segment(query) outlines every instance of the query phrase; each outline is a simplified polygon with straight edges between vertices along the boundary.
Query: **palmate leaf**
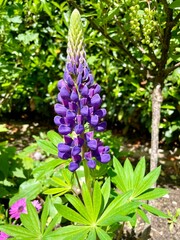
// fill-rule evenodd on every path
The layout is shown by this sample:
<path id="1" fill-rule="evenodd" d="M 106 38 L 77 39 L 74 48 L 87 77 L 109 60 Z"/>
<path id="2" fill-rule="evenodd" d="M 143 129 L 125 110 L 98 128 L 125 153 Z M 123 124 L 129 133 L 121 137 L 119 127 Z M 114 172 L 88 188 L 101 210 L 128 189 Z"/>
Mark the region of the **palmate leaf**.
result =
<path id="1" fill-rule="evenodd" d="M 72 189 L 61 187 L 63 188 L 53 188 L 46 190 L 42 193 L 47 194 L 51 195 L 56 194 L 56 196 L 61 196 L 70 191 Z"/>
<path id="2" fill-rule="evenodd" d="M 66 163 L 64 160 L 58 159 L 54 159 L 52 160 L 47 162 L 43 162 L 43 164 L 41 166 L 37 167 L 33 170 L 33 174 L 36 179 L 40 179 L 41 178 L 45 175 L 51 171 L 56 167 L 59 165 Z"/>
<path id="3" fill-rule="evenodd" d="M 103 198 L 103 210 L 105 208 L 110 196 L 110 189 L 111 191 L 110 182 L 110 178 L 107 178 L 101 189 L 102 194 Z"/>
<path id="4" fill-rule="evenodd" d="M 168 193 L 168 190 L 163 188 L 156 188 L 154 189 L 149 189 L 145 192 L 137 197 L 136 198 L 136 199 L 143 200 L 150 200 L 159 198 L 163 196 Z"/>
<path id="5" fill-rule="evenodd" d="M 100 240 L 111 240 L 112 238 L 102 229 L 98 227 L 97 226 L 96 230 L 98 237 Z"/>
<path id="6" fill-rule="evenodd" d="M 96 221 L 100 211 L 102 202 L 102 196 L 100 188 L 99 183 L 96 181 L 94 185 L 93 197 L 93 201 L 94 217 L 94 221 Z"/>
<path id="7" fill-rule="evenodd" d="M 41 229 L 42 233 L 44 232 L 47 220 L 49 214 L 50 206 L 50 200 L 49 196 L 47 196 L 44 204 L 43 209 L 41 216 Z"/>
<path id="8" fill-rule="evenodd" d="M 79 223 L 85 225 L 89 225 L 89 221 L 87 220 L 78 213 L 73 210 L 70 208 L 66 206 L 62 205 L 55 205 L 55 206 L 60 214 L 66 219 L 75 223 Z"/>
<path id="9" fill-rule="evenodd" d="M 141 182 L 140 181 L 137 187 L 134 191 L 133 195 L 134 197 L 139 195 L 148 189 L 155 183 L 159 176 L 160 174 L 161 168 L 159 165 L 159 167 L 150 172 L 143 178 Z"/>
<path id="10" fill-rule="evenodd" d="M 90 217 L 89 213 L 80 199 L 72 195 L 68 194 L 65 195 L 65 196 L 67 199 L 74 207 L 81 215 L 81 216 L 85 218 L 90 222 L 91 222 L 91 215 Z"/>
<path id="11" fill-rule="evenodd" d="M 43 240 L 85 240 L 87 235 L 91 228 L 92 227 L 86 226 L 65 226 L 67 227 L 60 228 L 56 230 L 55 231 L 50 233 L 44 237 L 43 236 Z"/>
<path id="12" fill-rule="evenodd" d="M 125 163 L 124 164 L 124 173 L 126 184 L 126 190 L 131 190 L 133 189 L 134 173 L 132 165 L 129 160 L 130 159 L 126 159 Z"/>
<path id="13" fill-rule="evenodd" d="M 11 236 L 14 237 L 19 240 L 30 239 L 28 240 L 32 239 L 36 239 L 36 233 L 33 233 L 31 229 L 31 231 L 27 229 L 23 228 L 25 227 L 9 224 L 7 225 L 0 225 L 0 231 L 2 231 Z"/>
<path id="14" fill-rule="evenodd" d="M 57 147 L 60 142 L 64 142 L 62 140 L 62 136 L 61 138 L 60 134 L 57 133 L 53 130 L 51 130 L 47 132 L 47 136 L 51 143 Z"/>
<path id="15" fill-rule="evenodd" d="M 42 140 L 37 140 L 37 143 L 39 147 L 43 149 L 46 153 L 52 154 L 57 156 L 58 155 L 58 151 L 57 147 L 53 145 L 50 141 L 46 140 L 44 140 L 40 139 Z"/>
<path id="16" fill-rule="evenodd" d="M 123 192 L 127 192 L 127 188 L 125 178 L 126 180 L 126 177 L 124 173 L 124 170 L 122 166 L 118 160 L 117 161 L 116 157 L 113 157 L 113 165 L 115 170 L 116 176 L 112 177 L 112 181 L 116 183 L 117 187 Z"/>
<path id="17" fill-rule="evenodd" d="M 142 207 L 143 208 L 149 212 L 159 217 L 164 218 L 169 218 L 169 216 L 156 208 L 151 206 L 147 204 L 144 204 L 143 202 Z"/>
<path id="18" fill-rule="evenodd" d="M 149 218 L 147 216 L 144 211 L 139 208 L 137 209 L 137 213 L 144 221 L 145 222 L 149 224 L 150 224 Z"/>
<path id="19" fill-rule="evenodd" d="M 109 205 L 105 210 L 101 216 L 97 221 L 97 224 L 103 226 L 107 226 L 112 224 L 117 221 L 127 221 L 128 217 L 121 216 L 119 212 L 119 209 L 128 202 L 130 197 L 132 193 L 132 191 L 130 191 L 128 192 L 123 194 L 115 198 Z"/>
<path id="20" fill-rule="evenodd" d="M 138 185 L 142 180 L 145 174 L 146 166 L 145 162 L 145 158 L 143 156 L 138 163 L 134 171 L 134 188 L 135 190 Z"/>
<path id="21" fill-rule="evenodd" d="M 14 197 L 12 197 L 9 203 L 10 206 L 18 200 L 22 198 L 26 198 L 26 200 L 30 200 L 35 199 L 38 194 L 42 191 L 42 186 L 41 182 L 34 179 L 30 179 L 30 180 L 24 182 L 20 185 L 19 192 L 18 194 L 14 195 Z"/>
<path id="22" fill-rule="evenodd" d="M 95 220 L 94 210 L 92 200 L 91 195 L 88 188 L 86 184 L 83 184 L 82 189 L 82 196 L 85 207 L 89 214 L 92 222 L 96 221 Z"/>
<path id="23" fill-rule="evenodd" d="M 35 232 L 36 233 L 41 234 L 40 227 L 40 223 L 37 211 L 31 202 L 27 202 L 27 210 L 28 214 L 21 214 L 20 217 L 22 223 L 24 227 L 31 231 Z"/>

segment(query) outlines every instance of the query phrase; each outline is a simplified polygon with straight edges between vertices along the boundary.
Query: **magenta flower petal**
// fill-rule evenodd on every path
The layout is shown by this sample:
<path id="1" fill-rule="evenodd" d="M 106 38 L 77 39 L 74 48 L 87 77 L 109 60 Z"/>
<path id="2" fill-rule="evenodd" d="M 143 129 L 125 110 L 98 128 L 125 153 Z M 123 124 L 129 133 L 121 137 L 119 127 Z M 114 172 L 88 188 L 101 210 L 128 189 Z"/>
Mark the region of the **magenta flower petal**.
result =
<path id="1" fill-rule="evenodd" d="M 33 200 L 32 203 L 35 208 L 36 208 L 37 212 L 39 212 L 42 208 L 42 207 L 39 201 L 37 200 Z"/>
<path id="2" fill-rule="evenodd" d="M 10 236 L 7 234 L 1 231 L 0 232 L 0 240 L 5 240 L 9 238 Z"/>
<path id="3" fill-rule="evenodd" d="M 21 198 L 23 199 L 20 199 L 11 206 L 9 211 L 10 217 L 11 218 L 15 218 L 16 220 L 20 218 L 20 214 L 23 213 L 27 213 L 26 203 L 26 199 L 25 198 Z"/>

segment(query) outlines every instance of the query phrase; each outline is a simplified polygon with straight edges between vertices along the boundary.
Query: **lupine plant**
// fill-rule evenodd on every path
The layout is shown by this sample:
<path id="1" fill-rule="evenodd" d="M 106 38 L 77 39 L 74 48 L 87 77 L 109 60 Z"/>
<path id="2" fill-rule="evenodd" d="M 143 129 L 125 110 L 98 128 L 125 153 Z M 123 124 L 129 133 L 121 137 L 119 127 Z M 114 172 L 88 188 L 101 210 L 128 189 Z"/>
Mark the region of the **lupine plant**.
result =
<path id="1" fill-rule="evenodd" d="M 84 240 L 86 239 L 91 240 L 101 239 L 99 240 L 121 239 L 123 227 L 125 222 L 129 222 L 133 228 L 137 226 L 137 216 L 140 216 L 146 223 L 150 223 L 146 213 L 149 212 L 159 217 L 168 218 L 166 214 L 153 207 L 148 205 L 146 201 L 161 197 L 167 193 L 166 189 L 159 188 L 153 189 L 152 187 L 158 178 L 160 173 L 160 166 L 146 175 L 146 168 L 145 159 L 141 158 L 135 169 L 127 158 L 123 167 L 117 158 L 111 154 L 110 148 L 103 143 L 100 137 L 96 137 L 97 133 L 104 131 L 107 123 L 103 120 L 106 114 L 106 110 L 101 107 L 102 100 L 100 94 L 101 87 L 94 80 L 87 63 L 83 40 L 83 28 L 80 15 L 76 8 L 71 15 L 68 39 L 67 58 L 63 79 L 58 82 L 58 87 L 59 91 L 55 108 L 56 115 L 54 121 L 58 128 L 58 133 L 51 131 L 47 134 L 49 140 L 41 140 L 37 139 L 38 145 L 42 147 L 46 152 L 58 156 L 60 159 L 50 159 L 33 170 L 33 176 L 36 181 L 41 181 L 42 191 L 38 193 L 38 197 L 42 199 L 43 206 L 41 212 L 41 206 L 37 200 L 31 201 L 32 195 L 27 198 L 23 194 L 22 187 L 18 195 L 10 203 L 9 215 L 18 221 L 0 226 L 0 239 L 7 239 L 10 235 L 13 239 L 24 240 L 28 239 L 59 240 L 69 240 L 73 239 Z M 43 202 L 43 196 L 48 195 L 44 203 Z"/>

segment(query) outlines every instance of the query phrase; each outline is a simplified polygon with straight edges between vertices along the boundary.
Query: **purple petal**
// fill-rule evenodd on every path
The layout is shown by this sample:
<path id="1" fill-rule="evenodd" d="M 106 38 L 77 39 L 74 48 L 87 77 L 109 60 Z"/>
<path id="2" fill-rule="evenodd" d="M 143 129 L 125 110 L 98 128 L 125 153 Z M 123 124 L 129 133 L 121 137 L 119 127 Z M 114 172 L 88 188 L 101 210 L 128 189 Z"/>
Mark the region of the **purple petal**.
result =
<path id="1" fill-rule="evenodd" d="M 77 102 L 79 99 L 79 97 L 76 90 L 75 89 L 73 90 L 72 91 L 70 98 L 72 101 Z"/>
<path id="2" fill-rule="evenodd" d="M 85 159 L 88 160 L 92 159 L 92 152 L 91 151 L 89 152 L 85 152 L 84 155 Z"/>
<path id="3" fill-rule="evenodd" d="M 100 109 L 98 110 L 94 113 L 100 117 L 98 118 L 102 118 L 105 117 L 107 112 L 106 109 Z"/>
<path id="4" fill-rule="evenodd" d="M 94 140 L 91 140 L 87 142 L 87 146 L 92 150 L 96 150 L 97 148 L 97 140 L 93 139 Z"/>
<path id="5" fill-rule="evenodd" d="M 68 145 L 63 143 L 59 143 L 58 146 L 58 150 L 61 152 L 65 152 L 63 153 L 67 152 L 70 152 L 71 150 L 70 146 Z"/>
<path id="6" fill-rule="evenodd" d="M 91 115 L 90 123 L 92 126 L 96 126 L 97 125 L 99 121 L 99 117 L 96 115 L 92 116 Z"/>
<path id="7" fill-rule="evenodd" d="M 85 86 L 81 86 L 80 89 L 81 94 L 83 97 L 87 97 L 88 95 L 89 90 L 87 86 L 88 85 L 83 85 Z"/>
<path id="8" fill-rule="evenodd" d="M 74 102 L 69 102 L 68 105 L 70 110 L 74 111 L 75 112 L 76 112 L 78 108 L 76 103 Z"/>
<path id="9" fill-rule="evenodd" d="M 95 129 L 97 132 L 101 132 L 105 130 L 107 126 L 107 123 L 105 122 L 100 123 L 97 127 L 96 125 Z"/>
<path id="10" fill-rule="evenodd" d="M 79 155 L 74 155 L 76 156 L 72 156 L 72 158 L 76 163 L 80 163 L 82 159 L 83 158 Z"/>
<path id="11" fill-rule="evenodd" d="M 77 169 L 79 168 L 79 164 L 75 162 L 71 162 L 68 168 L 71 172 L 73 172 Z"/>
<path id="12" fill-rule="evenodd" d="M 71 156 L 72 155 L 68 152 L 64 153 L 62 152 L 58 152 L 58 157 L 65 160 L 69 159 Z"/>
<path id="13" fill-rule="evenodd" d="M 95 95 L 96 93 L 100 93 L 101 89 L 101 86 L 98 84 L 96 84 L 96 86 L 94 90 Z"/>
<path id="14" fill-rule="evenodd" d="M 86 140 L 88 141 L 92 139 L 93 139 L 94 133 L 93 131 L 89 132 L 88 132 L 84 135 L 86 135 Z"/>
<path id="15" fill-rule="evenodd" d="M 89 168 L 94 169 L 96 166 L 96 161 L 94 160 L 91 160 L 87 161 L 87 164 Z"/>
<path id="16" fill-rule="evenodd" d="M 95 94 L 91 99 L 91 105 L 96 108 L 98 108 L 101 104 L 101 99 L 99 95 L 100 94 Z"/>
<path id="17" fill-rule="evenodd" d="M 72 156 L 78 155 L 81 151 L 81 148 L 77 146 L 75 146 L 73 147 L 71 152 Z"/>
<path id="18" fill-rule="evenodd" d="M 73 111 L 69 110 L 67 110 L 66 114 L 66 118 L 69 120 L 74 120 L 76 116 L 76 115 Z"/>
<path id="19" fill-rule="evenodd" d="M 64 136 L 64 140 L 66 144 L 70 146 L 72 144 L 73 140 L 72 138 L 68 136 Z"/>
<path id="20" fill-rule="evenodd" d="M 80 124 L 79 124 L 75 126 L 74 129 L 74 130 L 76 134 L 80 134 L 84 132 L 84 126 Z"/>
<path id="21" fill-rule="evenodd" d="M 66 114 L 67 109 L 62 105 L 58 103 L 56 105 L 55 103 L 54 109 L 56 113 L 62 116 L 65 116 Z"/>
<path id="22" fill-rule="evenodd" d="M 60 91 L 60 96 L 61 94 L 62 99 L 69 99 L 70 95 L 70 93 L 66 87 L 62 87 Z"/>
<path id="23" fill-rule="evenodd" d="M 76 138 L 74 138 L 73 145 L 75 146 L 82 147 L 84 143 L 84 139 L 79 137 L 79 136 Z"/>
<path id="24" fill-rule="evenodd" d="M 85 107 L 82 107 L 80 111 L 82 115 L 82 116 L 87 117 L 88 115 L 88 111 L 89 113 L 88 109 L 89 111 L 88 106 L 83 106 Z"/>
<path id="25" fill-rule="evenodd" d="M 60 122 L 61 117 L 59 116 L 55 116 L 54 118 L 54 122 L 58 127 L 61 123 Z"/>
<path id="26" fill-rule="evenodd" d="M 58 130 L 60 134 L 65 135 L 66 135 L 72 132 L 72 129 L 69 127 L 63 124 L 59 126 Z"/>
<path id="27" fill-rule="evenodd" d="M 101 161 L 102 163 L 106 163 L 110 161 L 111 157 L 110 158 L 110 154 L 102 154 L 101 157 Z"/>

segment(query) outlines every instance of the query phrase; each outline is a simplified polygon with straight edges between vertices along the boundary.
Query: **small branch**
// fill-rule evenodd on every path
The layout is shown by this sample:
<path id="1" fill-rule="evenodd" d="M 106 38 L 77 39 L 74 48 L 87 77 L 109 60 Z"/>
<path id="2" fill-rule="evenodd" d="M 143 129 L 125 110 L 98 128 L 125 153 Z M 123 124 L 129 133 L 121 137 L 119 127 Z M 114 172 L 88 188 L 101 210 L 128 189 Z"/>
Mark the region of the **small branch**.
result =
<path id="1" fill-rule="evenodd" d="M 177 68 L 180 67 L 180 62 L 176 64 L 175 65 L 164 70 L 164 76 L 167 77 L 169 73 L 170 73 Z"/>

